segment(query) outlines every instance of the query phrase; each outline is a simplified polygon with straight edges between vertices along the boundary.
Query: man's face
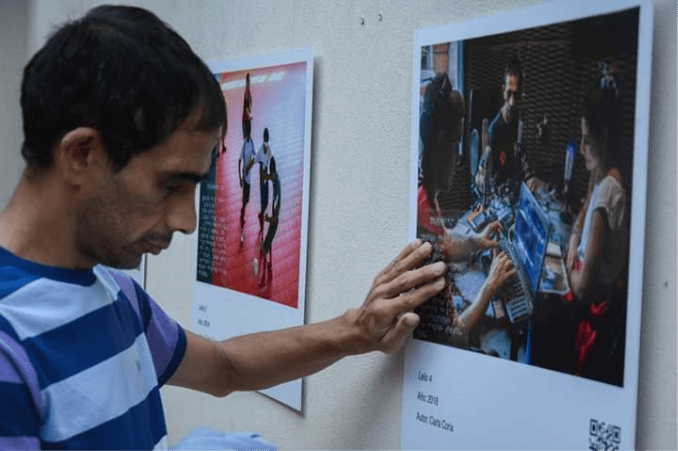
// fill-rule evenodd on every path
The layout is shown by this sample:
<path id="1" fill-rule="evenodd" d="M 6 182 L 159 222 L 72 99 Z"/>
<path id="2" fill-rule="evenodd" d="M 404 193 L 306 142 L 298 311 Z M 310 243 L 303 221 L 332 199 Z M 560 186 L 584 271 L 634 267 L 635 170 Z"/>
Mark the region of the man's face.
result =
<path id="1" fill-rule="evenodd" d="M 519 79 L 517 75 L 510 75 L 510 74 L 505 77 L 505 82 L 503 92 L 503 96 L 506 108 L 510 110 L 518 105 L 519 85 Z"/>
<path id="2" fill-rule="evenodd" d="M 138 266 L 144 253 L 157 254 L 170 244 L 173 232 L 192 233 L 197 225 L 194 201 L 196 184 L 210 172 L 211 152 L 216 143 L 218 132 L 201 132 L 182 125 L 166 141 L 150 150 L 134 156 L 121 171 L 115 174 L 111 168 L 107 168 L 99 184 L 91 190 L 96 193 L 89 197 L 77 212 L 76 244 L 80 253 L 94 262 L 118 268 L 133 268 Z"/>

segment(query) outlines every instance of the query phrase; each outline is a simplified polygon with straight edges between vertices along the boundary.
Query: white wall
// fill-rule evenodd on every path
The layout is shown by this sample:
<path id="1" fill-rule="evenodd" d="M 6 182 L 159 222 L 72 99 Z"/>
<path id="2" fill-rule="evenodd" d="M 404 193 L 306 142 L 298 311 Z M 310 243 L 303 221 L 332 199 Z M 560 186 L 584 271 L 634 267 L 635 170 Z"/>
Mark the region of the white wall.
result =
<path id="1" fill-rule="evenodd" d="M 259 0 L 239 1 L 140 0 L 132 3 L 148 8 L 175 27 L 205 60 L 311 46 L 316 54 L 307 297 L 307 319 L 313 322 L 327 319 L 361 303 L 376 272 L 400 249 L 407 239 L 407 196 L 409 177 L 410 97 L 413 31 L 418 28 L 489 14 L 532 1 L 367 1 Z M 395 449 L 400 447 L 402 356 L 387 357 L 376 354 L 346 359 L 307 380 L 303 416 L 257 393 L 239 393 L 220 400 L 176 388 L 162 389 L 171 443 L 196 426 L 206 425 L 225 430 L 256 430 L 286 449 Z M 649 166 L 647 220 L 637 446 L 641 448 L 677 448 L 676 409 L 676 249 L 676 119 L 676 8 L 673 0 L 656 1 Z M 161 256 L 149 258 L 147 279 L 149 291 L 178 321 L 190 326 L 190 239 L 176 236 L 174 245 Z M 3 54 L 24 35 L 31 53 L 37 49 L 54 25 L 80 14 L 98 2 L 83 0 L 32 0 L 29 33 L 22 33 L 23 9 L 2 1 L 0 20 Z M 2 134 L 0 200 L 8 198 L 19 162 L 16 120 L 9 111 L 1 111 Z M 2 90 L 16 96 L 5 81 L 5 63 L 3 59 Z"/>
<path id="2" fill-rule="evenodd" d="M 20 2 L 0 2 L 0 65 L 0 131 L 0 208 L 4 208 L 10 198 L 19 179 L 23 164 L 20 154 L 20 147 L 22 142 L 21 113 L 19 100 L 21 73 L 26 60 L 29 7 L 28 3 Z"/>

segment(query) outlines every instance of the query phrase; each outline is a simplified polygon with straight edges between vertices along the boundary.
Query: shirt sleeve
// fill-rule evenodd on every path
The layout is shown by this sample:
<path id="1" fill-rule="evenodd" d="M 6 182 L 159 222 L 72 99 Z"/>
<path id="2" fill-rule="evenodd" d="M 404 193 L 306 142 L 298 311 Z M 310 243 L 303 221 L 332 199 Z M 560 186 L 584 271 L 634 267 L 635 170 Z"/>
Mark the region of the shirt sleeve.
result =
<path id="1" fill-rule="evenodd" d="M 133 302 L 137 302 L 139 314 L 151 353 L 158 380 L 158 386 L 164 385 L 177 369 L 185 353 L 186 347 L 186 335 L 184 329 L 164 312 L 158 304 L 132 279 L 119 273 L 113 273 L 124 294 Z"/>
<path id="2" fill-rule="evenodd" d="M 37 450 L 41 449 L 39 437 L 39 431 L 41 420 L 36 402 L 40 400 L 37 377 L 23 348 L 19 343 L 8 323 L 0 316 L 0 449 L 10 449 Z"/>
<path id="3" fill-rule="evenodd" d="M 144 324 L 144 328 L 158 378 L 158 385 L 162 387 L 174 373 L 183 359 L 186 348 L 186 334 L 182 327 L 166 314 L 154 300 L 133 281 L 137 291 Z"/>
<path id="4" fill-rule="evenodd" d="M 600 191 L 596 199 L 594 209 L 601 209 L 605 212 L 607 223 L 608 231 L 615 231 L 621 229 L 625 213 L 625 202 L 626 202 L 624 189 L 618 181 L 612 177 L 607 176 L 601 183 Z"/>

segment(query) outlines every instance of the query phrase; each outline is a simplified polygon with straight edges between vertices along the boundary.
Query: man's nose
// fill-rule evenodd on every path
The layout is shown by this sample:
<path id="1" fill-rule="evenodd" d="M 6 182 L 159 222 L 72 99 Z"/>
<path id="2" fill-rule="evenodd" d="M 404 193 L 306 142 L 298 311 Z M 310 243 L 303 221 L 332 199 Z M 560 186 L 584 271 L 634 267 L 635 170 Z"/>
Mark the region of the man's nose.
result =
<path id="1" fill-rule="evenodd" d="M 175 200 L 169 207 L 167 213 L 167 220 L 168 228 L 173 231 L 180 231 L 185 234 L 190 234 L 195 231 L 197 224 L 197 217 L 195 207 L 195 186 L 191 189 L 187 189 L 179 196 Z"/>

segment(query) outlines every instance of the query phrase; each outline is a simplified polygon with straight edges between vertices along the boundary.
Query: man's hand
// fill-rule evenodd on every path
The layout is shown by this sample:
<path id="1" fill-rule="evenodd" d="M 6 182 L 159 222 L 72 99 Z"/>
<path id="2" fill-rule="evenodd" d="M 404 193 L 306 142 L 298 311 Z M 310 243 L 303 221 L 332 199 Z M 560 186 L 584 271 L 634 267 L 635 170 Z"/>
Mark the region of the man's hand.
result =
<path id="1" fill-rule="evenodd" d="M 538 191 L 539 190 L 546 190 L 547 186 L 546 182 L 545 182 L 538 177 L 536 176 L 531 176 L 526 182 L 526 184 L 529 190 L 534 193 Z"/>
<path id="2" fill-rule="evenodd" d="M 489 132 L 489 121 L 486 117 L 482 120 L 481 133 L 481 142 L 483 151 L 488 147 L 492 144 L 491 143 Z"/>
<path id="3" fill-rule="evenodd" d="M 516 274 L 516 270 L 513 266 L 511 259 L 503 252 L 496 254 L 496 250 L 493 258 L 488 277 L 485 283 L 488 290 L 490 290 L 490 295 L 492 296 L 496 295 L 497 290 L 510 278 Z"/>
<path id="4" fill-rule="evenodd" d="M 213 342 L 188 332 L 186 353 L 179 367 L 170 380 L 170 384 L 191 388 L 218 396 L 224 396 L 234 391 L 262 389 L 312 374 L 347 356 L 378 350 L 391 353 L 401 346 L 419 322 L 419 317 L 412 310 L 444 288 L 445 264 L 441 262 L 419 267 L 431 253 L 431 244 L 417 241 L 408 245 L 395 260 L 378 274 L 364 303 L 360 308 L 350 310 L 342 316 L 322 322 L 275 331 L 255 333 L 231 338 L 222 342 Z"/>
<path id="5" fill-rule="evenodd" d="M 431 255 L 431 244 L 415 241 L 404 248 L 396 258 L 375 277 L 372 287 L 361 307 L 347 311 L 345 317 L 358 331 L 359 341 L 354 351 L 360 353 L 377 350 L 389 353 L 399 349 L 419 322 L 419 317 L 413 310 L 443 289 L 445 282 L 444 277 L 446 266 L 442 261 L 421 267 L 421 263 Z"/>
<path id="6" fill-rule="evenodd" d="M 502 230 L 502 224 L 498 221 L 494 221 L 487 225 L 476 237 L 476 243 L 479 248 L 483 249 L 492 248 L 496 248 L 498 244 L 496 238 Z"/>

